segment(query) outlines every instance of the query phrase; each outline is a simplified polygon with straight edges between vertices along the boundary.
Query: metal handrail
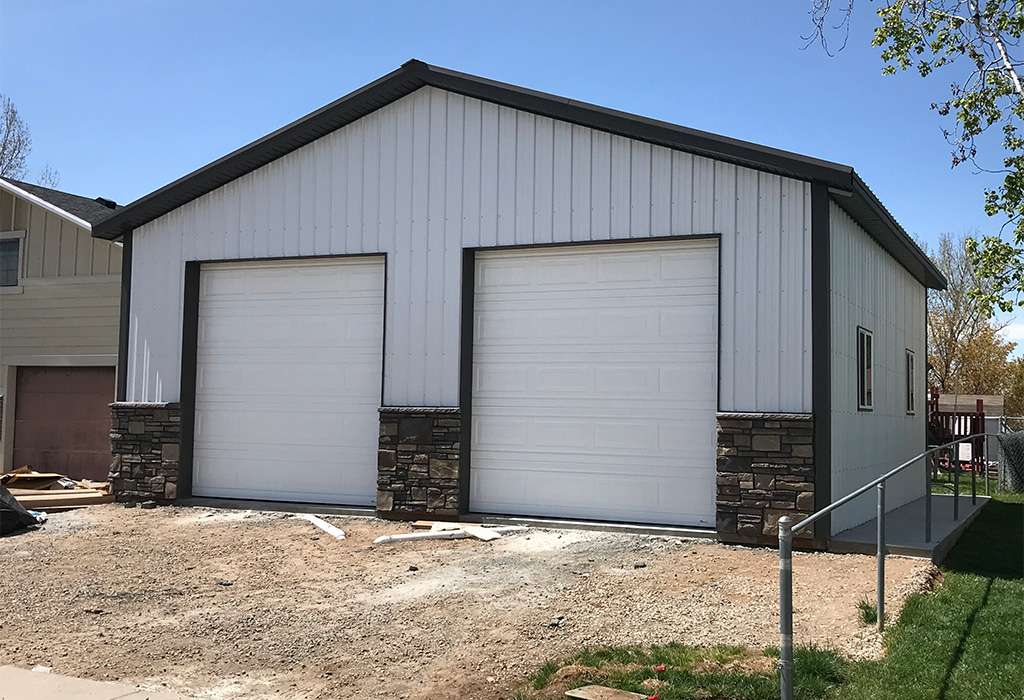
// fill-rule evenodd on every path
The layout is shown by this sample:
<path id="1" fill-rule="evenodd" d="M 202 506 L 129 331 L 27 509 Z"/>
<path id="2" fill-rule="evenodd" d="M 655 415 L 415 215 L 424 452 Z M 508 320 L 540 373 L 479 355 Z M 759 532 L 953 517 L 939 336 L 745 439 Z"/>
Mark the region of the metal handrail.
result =
<path id="1" fill-rule="evenodd" d="M 885 510 L 885 482 L 926 457 L 964 442 L 990 437 L 998 437 L 996 433 L 982 432 L 955 440 L 940 446 L 932 447 L 910 459 L 899 466 L 811 515 L 794 525 L 791 516 L 782 516 L 778 522 L 780 594 L 780 679 L 782 700 L 793 700 L 793 668 L 792 547 L 793 533 L 805 528 L 833 511 L 876 487 L 877 494 L 876 540 L 877 554 L 877 595 L 876 604 L 877 624 L 880 632 L 884 630 Z M 931 542 L 931 473 L 926 468 L 925 541 Z M 959 481 L 961 461 L 957 453 L 954 477 L 953 520 L 959 520 Z M 972 504 L 977 502 L 976 473 L 972 471 L 972 485 L 971 492 Z M 982 463 L 986 465 L 986 493 L 988 486 L 988 472 L 987 463 L 983 457 Z M 983 455 L 985 441 L 981 440 Z"/>

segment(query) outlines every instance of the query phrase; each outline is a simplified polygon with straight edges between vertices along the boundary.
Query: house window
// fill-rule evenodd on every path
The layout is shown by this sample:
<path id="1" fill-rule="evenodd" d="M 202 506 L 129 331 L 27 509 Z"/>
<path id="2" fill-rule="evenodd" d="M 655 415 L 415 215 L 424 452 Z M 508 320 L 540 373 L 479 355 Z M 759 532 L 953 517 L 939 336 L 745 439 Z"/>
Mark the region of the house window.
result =
<path id="1" fill-rule="evenodd" d="M 871 410 L 873 406 L 873 395 L 872 372 L 873 359 L 872 332 L 863 328 L 858 328 L 857 360 L 858 364 L 858 408 L 862 410 Z"/>
<path id="2" fill-rule="evenodd" d="M 19 283 L 20 251 L 21 240 L 17 238 L 0 239 L 0 287 L 16 287 Z"/>
<path id="3" fill-rule="evenodd" d="M 906 353 L 906 412 L 909 414 L 914 414 L 916 409 L 915 392 L 915 361 L 914 352 L 907 348 Z"/>

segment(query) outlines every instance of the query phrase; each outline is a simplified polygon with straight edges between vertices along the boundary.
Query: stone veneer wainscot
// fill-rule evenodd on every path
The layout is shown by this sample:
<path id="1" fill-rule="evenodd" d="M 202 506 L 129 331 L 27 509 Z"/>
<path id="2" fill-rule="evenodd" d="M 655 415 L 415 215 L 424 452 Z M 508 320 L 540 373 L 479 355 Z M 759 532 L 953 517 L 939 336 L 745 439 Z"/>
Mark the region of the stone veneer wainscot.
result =
<path id="1" fill-rule="evenodd" d="M 717 413 L 717 446 L 716 528 L 722 541 L 755 544 L 777 544 L 778 519 L 787 514 L 797 522 L 814 512 L 814 422 L 811 414 Z"/>
<path id="2" fill-rule="evenodd" d="M 420 516 L 439 518 L 456 518 L 460 509 L 460 488 L 459 483 L 461 418 L 459 408 L 435 407 L 381 407 L 380 420 L 376 511 L 379 517 L 398 519 Z"/>
<path id="3" fill-rule="evenodd" d="M 121 402 L 110 405 L 112 417 L 110 482 L 112 491 L 117 501 L 135 501 L 152 500 L 162 503 L 169 503 L 178 499 L 181 422 L 181 412 L 179 403 L 142 403 Z"/>

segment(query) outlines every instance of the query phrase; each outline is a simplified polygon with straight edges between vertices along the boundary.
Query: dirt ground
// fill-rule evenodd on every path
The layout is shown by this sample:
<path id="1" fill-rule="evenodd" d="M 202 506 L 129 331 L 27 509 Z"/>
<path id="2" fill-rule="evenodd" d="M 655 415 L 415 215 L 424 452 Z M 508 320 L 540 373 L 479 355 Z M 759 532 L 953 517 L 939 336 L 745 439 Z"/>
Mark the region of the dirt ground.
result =
<path id="1" fill-rule="evenodd" d="M 425 541 L 372 545 L 376 536 L 409 531 L 408 525 L 365 518 L 330 517 L 349 537 L 338 542 L 306 521 L 275 513 L 171 507 L 143 511 L 112 504 L 52 516 L 42 529 L 0 539 L 0 635 L 4 663 L 21 667 L 51 666 L 54 673 L 168 688 L 197 699 L 369 697 L 496 700 L 512 697 L 540 665 L 589 646 L 678 642 L 701 645 L 724 643 L 760 647 L 778 644 L 777 552 L 724 546 L 708 541 L 577 530 L 531 529 L 495 540 Z M 856 602 L 874 596 L 874 557 L 858 555 L 798 554 L 794 560 L 796 642 L 826 645 L 860 657 L 879 653 L 877 634 L 857 621 Z M 891 558 L 887 567 L 890 615 L 928 579 L 929 564 L 921 560 Z"/>

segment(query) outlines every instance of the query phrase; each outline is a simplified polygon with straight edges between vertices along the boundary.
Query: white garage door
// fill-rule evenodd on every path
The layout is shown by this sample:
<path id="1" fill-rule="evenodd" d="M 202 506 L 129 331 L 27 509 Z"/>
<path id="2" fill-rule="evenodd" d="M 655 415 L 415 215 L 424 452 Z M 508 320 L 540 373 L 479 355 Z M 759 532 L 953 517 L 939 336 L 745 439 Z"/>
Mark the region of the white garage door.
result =
<path id="1" fill-rule="evenodd" d="M 471 508 L 483 512 L 706 526 L 714 526 L 716 455 L 718 264 L 717 239 L 486 252 L 477 255 L 475 283 L 471 463 Z"/>
<path id="2" fill-rule="evenodd" d="M 370 505 L 375 501 L 378 416 L 381 392 L 384 292 L 384 265 L 379 257 L 330 260 L 216 264 L 202 267 L 200 285 L 193 489 L 195 495 L 358 505 Z"/>

